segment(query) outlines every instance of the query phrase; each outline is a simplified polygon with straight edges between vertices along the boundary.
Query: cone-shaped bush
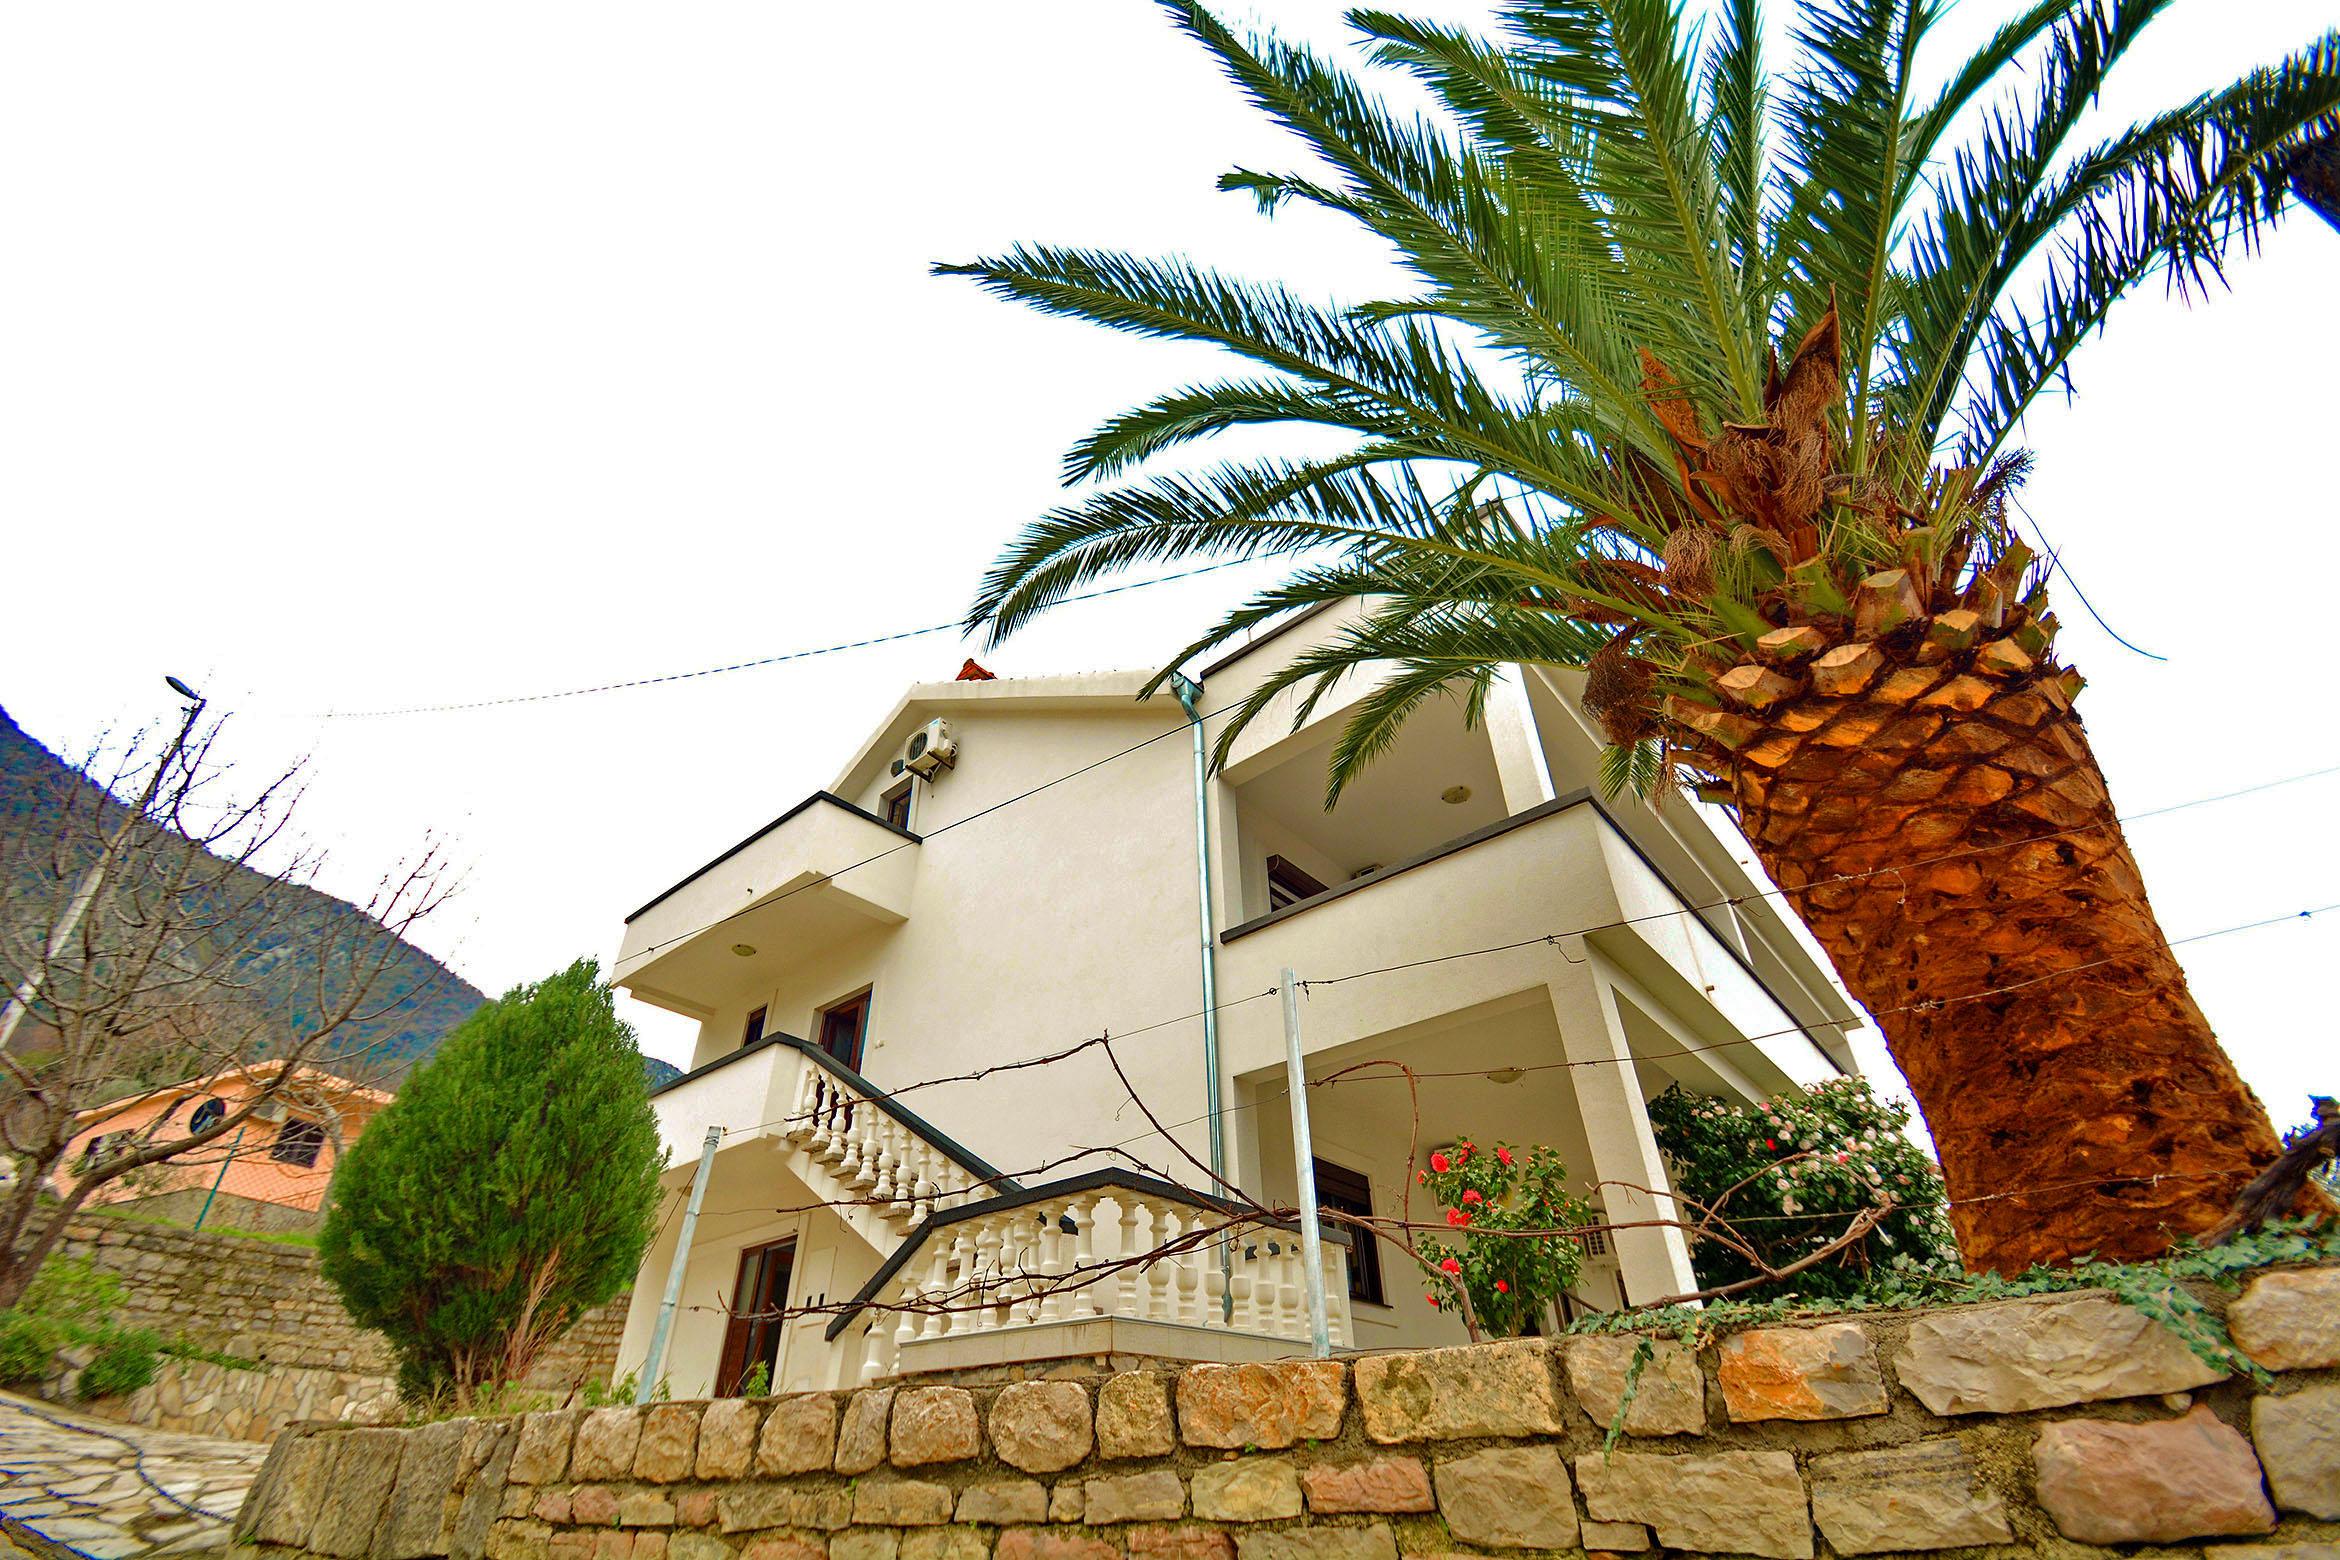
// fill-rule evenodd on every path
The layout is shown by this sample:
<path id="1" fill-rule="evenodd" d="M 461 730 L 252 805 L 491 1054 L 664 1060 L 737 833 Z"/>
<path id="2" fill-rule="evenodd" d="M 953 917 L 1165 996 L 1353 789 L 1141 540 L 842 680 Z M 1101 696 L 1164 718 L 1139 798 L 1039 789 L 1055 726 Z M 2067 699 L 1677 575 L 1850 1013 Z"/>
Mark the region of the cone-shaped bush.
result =
<path id="1" fill-rule="evenodd" d="M 484 1385 L 525 1377 L 541 1350 L 586 1311 L 626 1289 L 653 1234 L 663 1158 L 637 1047 L 593 961 L 581 960 L 555 976 L 486 1004 L 456 1030 L 351 1148 L 336 1177 L 321 1237 L 322 1266 L 357 1322 L 382 1331 L 399 1357 L 401 1391 L 412 1400 L 451 1392 L 461 1407 Z"/>

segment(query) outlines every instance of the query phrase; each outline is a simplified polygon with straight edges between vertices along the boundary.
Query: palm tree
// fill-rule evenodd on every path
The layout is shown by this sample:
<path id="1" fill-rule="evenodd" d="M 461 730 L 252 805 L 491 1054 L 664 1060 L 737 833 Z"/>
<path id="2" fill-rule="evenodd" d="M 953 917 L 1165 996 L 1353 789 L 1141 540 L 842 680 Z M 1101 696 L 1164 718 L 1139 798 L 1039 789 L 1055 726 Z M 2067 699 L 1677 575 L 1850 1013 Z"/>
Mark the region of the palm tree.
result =
<path id="1" fill-rule="evenodd" d="M 1930 90 L 1918 61 L 1944 0 L 1799 0 L 1792 72 L 1767 70 L 1755 0 L 1724 0 L 1706 38 L 1667 0 L 1509 0 L 1494 38 L 1371 10 L 1350 14 L 1373 66 L 1410 76 L 1440 107 L 1431 118 L 1395 112 L 1335 62 L 1272 37 L 1242 38 L 1197 6 L 1167 7 L 1240 88 L 1315 154 L 1310 172 L 1231 171 L 1220 182 L 1272 211 L 1297 203 L 1341 214 L 1396 251 L 1411 278 L 1404 296 L 1332 306 L 1175 260 L 1039 246 L 941 270 L 1049 312 L 1230 349 L 1257 370 L 1174 391 L 1110 419 L 1067 456 L 1067 482 L 1101 484 L 1029 526 L 988 574 L 970 618 L 998 640 L 1088 580 L 1134 564 L 1194 556 L 1290 555 L 1292 575 L 1224 618 L 1179 661 L 1298 606 L 1361 595 L 1371 604 L 1357 627 L 1272 679 L 1231 715 L 1218 750 L 1290 686 L 1322 691 L 1366 662 L 1393 663 L 1335 744 L 1327 804 L 1426 699 L 1475 694 L 1509 661 L 1583 669 L 1583 704 L 1607 731 L 1604 781 L 1657 798 L 1684 779 L 1723 804 L 1887 1037 L 1941 1153 L 1968 1261 L 2005 1271 L 2086 1251 L 2135 1256 L 2210 1226 L 2278 1141 L 2196 1006 L 2151 910 L 2072 701 L 2082 681 L 2058 656 L 2043 572 L 2008 516 L 2030 458 L 2012 442 L 2024 412 L 2121 296 L 2156 273 L 2192 290 L 2287 212 L 2286 168 L 2336 128 L 2340 35 L 2092 145 L 2074 146 L 2076 122 L 2167 0 L 2039 0 Z M 1207 436 L 1253 424 L 1342 432 L 1338 453 L 1139 470 Z"/>

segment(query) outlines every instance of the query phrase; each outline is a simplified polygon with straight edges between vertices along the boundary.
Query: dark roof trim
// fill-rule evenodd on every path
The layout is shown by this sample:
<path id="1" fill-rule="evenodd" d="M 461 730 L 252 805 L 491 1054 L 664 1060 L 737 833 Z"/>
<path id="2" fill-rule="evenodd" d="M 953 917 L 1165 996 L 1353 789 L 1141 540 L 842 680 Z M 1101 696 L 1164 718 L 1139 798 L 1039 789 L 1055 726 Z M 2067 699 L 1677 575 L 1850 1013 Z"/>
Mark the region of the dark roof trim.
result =
<path id="1" fill-rule="evenodd" d="M 921 837 L 824 790 L 817 791 L 765 826 L 720 854 L 655 896 L 625 918 L 627 925 L 715 867 L 732 858 L 817 803 L 827 803 L 900 836 L 912 843 L 920 843 Z"/>
<path id="2" fill-rule="evenodd" d="M 1266 632 L 1258 635 L 1230 653 L 1211 663 L 1195 676 L 1196 682 L 1201 682 L 1290 630 L 1350 598 L 1336 598 L 1315 604 L 1288 617 Z"/>
<path id="3" fill-rule="evenodd" d="M 835 1340 L 935 1232 L 967 1219 L 992 1215 L 1103 1188 L 1125 1188 L 1159 1199 L 1219 1213 L 1238 1214 L 1247 1211 L 1243 1205 L 1122 1168 L 1110 1167 L 1008 1192 L 931 1215 L 910 1232 L 824 1331 L 825 1340 Z M 1320 1238 L 1337 1245 L 1354 1245 L 1348 1230 L 1320 1223 Z M 1269 1228 L 1298 1231 L 1297 1219 L 1259 1220 Z"/>
<path id="4" fill-rule="evenodd" d="M 1225 930 L 1219 937 L 1222 945 L 1303 913 L 1348 894 L 1365 890 L 1389 878 L 1456 853 L 1513 830 L 1581 805 L 1588 805 L 1689 914 L 1696 915 L 1723 950 L 1788 1018 L 1840 1076 L 1846 1069 L 1812 1031 L 1812 1026 L 1775 990 L 1732 941 L 1709 926 L 1670 874 L 1650 855 L 1592 791 L 1583 788 L 1465 834 L 1363 878 L 1354 879 Z"/>
<path id="5" fill-rule="evenodd" d="M 1014 1190 L 1022 1185 L 956 1142 L 920 1116 L 900 1105 L 890 1094 L 813 1043 L 797 1037 L 774 1033 L 719 1057 L 648 1091 L 651 1098 L 723 1069 L 747 1055 L 775 1045 L 793 1048 L 861 1093 L 864 1098 L 897 1121 L 982 1182 Z"/>

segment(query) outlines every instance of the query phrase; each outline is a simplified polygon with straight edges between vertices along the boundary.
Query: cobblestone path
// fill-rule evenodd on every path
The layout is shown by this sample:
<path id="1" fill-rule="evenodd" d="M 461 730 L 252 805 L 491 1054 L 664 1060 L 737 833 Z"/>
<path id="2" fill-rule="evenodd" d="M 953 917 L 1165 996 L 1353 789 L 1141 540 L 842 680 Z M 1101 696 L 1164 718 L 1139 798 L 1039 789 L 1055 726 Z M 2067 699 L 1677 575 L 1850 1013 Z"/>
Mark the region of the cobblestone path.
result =
<path id="1" fill-rule="evenodd" d="M 61 1547 L 101 1560 L 222 1549 L 228 1545 L 234 1517 L 267 1452 L 264 1445 L 163 1432 L 112 1423 L 0 1392 L 0 1516 Z M 19 1547 L 0 1531 L 0 1560 Z"/>

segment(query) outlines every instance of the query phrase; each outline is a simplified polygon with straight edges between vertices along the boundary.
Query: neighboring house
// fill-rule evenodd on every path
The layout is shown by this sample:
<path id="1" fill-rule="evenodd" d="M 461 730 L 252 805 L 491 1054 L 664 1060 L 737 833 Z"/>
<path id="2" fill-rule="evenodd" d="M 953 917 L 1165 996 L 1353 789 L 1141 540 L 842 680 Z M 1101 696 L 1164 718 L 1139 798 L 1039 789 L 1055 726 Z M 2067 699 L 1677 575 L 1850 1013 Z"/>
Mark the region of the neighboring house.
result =
<path id="1" fill-rule="evenodd" d="M 1115 1353 L 1235 1360 L 1306 1349 L 1296 1239 L 1269 1229 L 1064 1293 L 1049 1276 L 1215 1227 L 1223 1214 L 1201 1195 L 1215 1127 L 1228 1180 L 1273 1206 L 1296 1200 L 1280 972 L 1298 974 L 1297 1025 L 1311 1079 L 1375 1059 L 1415 1070 L 1378 1069 L 1309 1091 L 1318 1192 L 1328 1206 L 1396 1216 L 1430 1152 L 1461 1139 L 1553 1144 L 1621 1226 L 1665 1216 L 1667 1176 L 1643 1107 L 1668 1084 L 1744 1101 L 1854 1070 L 1846 1033 L 1860 1021 L 1808 939 L 1744 865 L 1745 847 L 1716 814 L 1678 796 L 1661 809 L 1594 791 L 1599 740 L 1576 706 L 1577 675 L 1533 666 L 1502 678 L 1475 728 L 1457 698 L 1423 709 L 1330 813 L 1322 807 L 1327 753 L 1366 685 L 1344 686 L 1293 729 L 1294 699 L 1250 726 L 1200 792 L 1188 719 L 1168 691 L 1141 703 L 1142 672 L 966 681 L 914 686 L 832 783 L 629 916 L 613 979 L 637 998 L 701 1021 L 692 1070 L 655 1093 L 677 1203 L 689 1189 L 709 1128 L 720 1128 L 663 1371 L 676 1395 L 730 1390 L 760 1360 L 777 1388 L 829 1387 L 900 1371 Z M 1357 1259 L 1328 1244 L 1336 1344 L 1377 1348 L 1460 1340 L 1403 1254 L 1385 1245 Z M 1644 1302 L 1697 1287 L 1679 1230 L 1646 1223 L 1596 1240 L 1575 1304 Z M 1347 603 L 1296 617 L 1200 673 L 1205 726 L 1302 649 L 1342 630 L 1358 609 Z M 619 1370 L 644 1364 L 683 1222 L 670 1214 L 637 1282 Z M 1052 1052 L 1108 1031 L 1131 1084 L 1177 1144 L 1152 1133 L 1101 1052 L 883 1098 L 887 1091 Z M 956 761 L 923 777 L 896 769 L 907 742 L 945 721 Z M 1206 863 L 1219 1024 L 1205 1036 L 1198 878 Z M 939 1294 L 961 1297 L 947 1315 L 875 1308 Z M 1163 1185 L 1110 1156 L 1072 1157 L 1111 1144 L 1182 1186 Z"/>
<path id="2" fill-rule="evenodd" d="M 303 1229 L 315 1225 L 337 1159 L 391 1099 L 389 1094 L 313 1068 L 306 1068 L 278 1095 L 221 1138 L 178 1159 L 164 1161 L 103 1185 L 88 1200 L 91 1207 L 130 1205 L 184 1222 L 203 1216 L 206 1225 L 259 1230 Z M 208 1079 L 188 1080 L 85 1110 L 56 1176 L 61 1186 L 112 1143 L 168 1141 L 201 1132 L 262 1090 L 285 1068 L 283 1061 L 268 1061 Z"/>

